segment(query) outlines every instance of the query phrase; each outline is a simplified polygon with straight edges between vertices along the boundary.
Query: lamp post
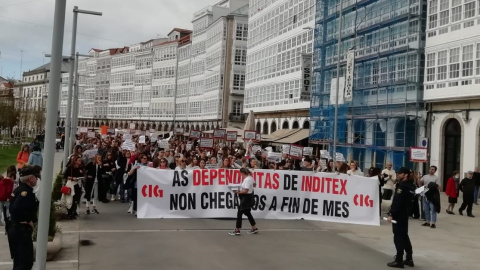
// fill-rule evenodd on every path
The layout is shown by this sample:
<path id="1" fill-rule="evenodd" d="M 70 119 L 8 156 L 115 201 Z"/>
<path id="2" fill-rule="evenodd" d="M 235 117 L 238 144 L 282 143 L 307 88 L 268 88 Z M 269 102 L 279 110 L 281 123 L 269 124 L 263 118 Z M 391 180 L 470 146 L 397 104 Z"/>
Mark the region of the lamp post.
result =
<path id="1" fill-rule="evenodd" d="M 72 144 L 69 143 L 67 144 L 68 141 L 71 136 L 70 134 L 74 132 L 71 128 L 71 117 L 73 117 L 72 108 L 72 99 L 73 79 L 75 64 L 74 60 L 76 51 L 76 39 L 77 29 L 78 13 L 100 16 L 102 16 L 102 12 L 97 12 L 85 10 L 79 10 L 78 6 L 74 6 L 73 13 L 72 37 L 71 48 L 69 77 L 67 106 L 65 119 L 66 119 L 64 151 L 63 167 L 66 167 Z"/>
<path id="2" fill-rule="evenodd" d="M 50 98 L 47 99 L 47 113 L 45 129 L 45 140 L 44 157 L 45 161 L 42 168 L 42 192 L 40 192 L 39 218 L 37 235 L 36 258 L 36 270 L 46 270 L 46 263 L 48 236 L 49 219 L 50 215 L 51 194 L 53 178 L 53 173 L 55 149 L 56 128 L 61 72 L 64 29 L 65 21 L 66 1 L 62 0 L 55 0 L 55 6 L 52 41 L 52 48 L 51 52 L 52 56 L 51 67 L 51 77 L 49 87 L 49 92 Z"/>

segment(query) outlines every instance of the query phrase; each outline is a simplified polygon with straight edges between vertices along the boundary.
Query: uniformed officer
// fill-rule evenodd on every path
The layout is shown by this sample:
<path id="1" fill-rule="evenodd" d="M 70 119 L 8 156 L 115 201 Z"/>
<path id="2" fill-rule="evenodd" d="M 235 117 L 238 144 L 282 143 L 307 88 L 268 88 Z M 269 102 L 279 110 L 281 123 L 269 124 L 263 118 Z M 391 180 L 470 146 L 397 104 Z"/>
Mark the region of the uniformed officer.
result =
<path id="1" fill-rule="evenodd" d="M 33 189 L 37 183 L 38 171 L 31 167 L 26 167 L 19 171 L 20 177 L 20 184 L 13 192 L 10 202 L 10 208 L 11 220 L 9 225 L 8 234 L 11 255 L 13 259 L 13 270 L 31 270 L 33 263 L 33 243 L 32 236 L 34 225 L 37 221 L 37 212 L 38 204 Z"/>
<path id="2" fill-rule="evenodd" d="M 401 167 L 397 172 L 397 178 L 398 183 L 396 187 L 394 196 L 389 214 L 388 220 L 389 222 L 396 221 L 392 226 L 394 237 L 394 242 L 397 252 L 396 256 L 394 261 L 387 264 L 389 267 L 400 268 L 404 268 L 404 265 L 414 266 L 412 255 L 412 247 L 408 233 L 408 225 L 409 217 L 415 196 L 415 188 L 412 177 L 409 177 L 414 174 L 411 170 L 405 167 Z M 404 250 L 406 254 L 406 259 L 403 261 Z"/>

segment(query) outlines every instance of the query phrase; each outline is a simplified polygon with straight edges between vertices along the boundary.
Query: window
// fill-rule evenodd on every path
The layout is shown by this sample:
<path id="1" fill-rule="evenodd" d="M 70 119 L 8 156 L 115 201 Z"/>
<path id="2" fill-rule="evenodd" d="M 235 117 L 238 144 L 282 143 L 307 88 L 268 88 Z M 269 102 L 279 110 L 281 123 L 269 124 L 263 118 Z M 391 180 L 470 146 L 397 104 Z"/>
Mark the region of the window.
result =
<path id="1" fill-rule="evenodd" d="M 247 50 L 245 49 L 236 49 L 235 52 L 235 60 L 234 64 L 237 65 L 246 65 L 246 58 Z"/>
<path id="2" fill-rule="evenodd" d="M 473 74 L 473 45 L 467 45 L 469 46 L 464 46 L 462 52 L 462 75 L 463 77 L 472 76 Z"/>
<path id="3" fill-rule="evenodd" d="M 247 40 L 248 32 L 248 24 L 239 24 L 241 23 L 237 24 L 236 35 L 236 40 L 242 40 L 246 41 Z"/>
<path id="4" fill-rule="evenodd" d="M 459 63 L 458 63 L 460 59 L 459 56 L 460 48 L 455 48 L 450 50 L 450 78 L 458 78 L 459 76 Z"/>
<path id="5" fill-rule="evenodd" d="M 464 19 L 467 19 L 472 17 L 475 16 L 475 2 L 471 2 L 464 5 L 465 7 L 464 15 Z"/>
<path id="6" fill-rule="evenodd" d="M 480 43 L 478 43 L 476 49 L 476 75 L 480 75 L 480 59 L 479 61 L 480 57 Z"/>
<path id="7" fill-rule="evenodd" d="M 440 11 L 441 11 L 445 10 L 449 8 L 449 0 L 441 0 L 440 5 Z"/>
<path id="8" fill-rule="evenodd" d="M 440 24 L 438 25 L 442 26 L 445 25 L 449 23 L 449 10 L 445 10 L 447 11 L 442 11 L 440 14 Z"/>
<path id="9" fill-rule="evenodd" d="M 236 115 L 241 115 L 242 113 L 243 105 L 242 107 L 242 102 L 233 102 L 232 111 L 233 114 Z"/>
<path id="10" fill-rule="evenodd" d="M 462 6 L 459 6 L 452 9 L 452 22 L 456 22 L 461 20 L 462 16 Z"/>
<path id="11" fill-rule="evenodd" d="M 429 10 L 429 14 L 433 14 L 437 12 L 438 4 L 438 0 L 432 0 L 430 1 Z"/>
<path id="12" fill-rule="evenodd" d="M 437 80 L 445 80 L 447 77 L 447 52 L 446 50 L 444 51 L 438 52 L 438 59 L 437 66 L 438 64 Z"/>
<path id="13" fill-rule="evenodd" d="M 233 85 L 233 89 L 236 90 L 244 90 L 245 86 L 245 75 L 241 74 L 234 74 Z"/>
<path id="14" fill-rule="evenodd" d="M 436 14 L 429 16 L 429 29 L 435 28 L 437 25 L 437 14 Z"/>

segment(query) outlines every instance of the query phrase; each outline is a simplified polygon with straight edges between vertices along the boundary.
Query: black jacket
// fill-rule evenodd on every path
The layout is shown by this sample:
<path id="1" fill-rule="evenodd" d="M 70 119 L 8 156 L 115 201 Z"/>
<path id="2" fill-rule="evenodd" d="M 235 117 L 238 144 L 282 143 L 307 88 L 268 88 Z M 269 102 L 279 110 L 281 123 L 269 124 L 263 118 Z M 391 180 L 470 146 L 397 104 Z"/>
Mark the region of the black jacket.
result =
<path id="1" fill-rule="evenodd" d="M 38 204 L 34 193 L 33 188 L 23 183 L 21 183 L 13 192 L 10 202 L 9 211 L 11 215 L 11 219 L 13 223 L 26 222 L 37 222 L 37 212 Z"/>
<path id="2" fill-rule="evenodd" d="M 415 197 L 415 187 L 412 181 L 402 181 L 397 184 L 391 206 L 390 213 L 389 213 L 392 217 L 392 219 L 398 222 L 407 222 L 412 209 L 413 201 Z"/>
<path id="3" fill-rule="evenodd" d="M 433 204 L 437 213 L 440 213 L 441 208 L 440 199 L 440 193 L 438 189 L 439 186 L 435 183 L 434 182 L 430 182 L 428 185 L 428 189 L 429 189 L 425 194 L 427 200 Z"/>
<path id="4" fill-rule="evenodd" d="M 476 172 L 473 173 L 473 178 L 475 182 L 476 187 L 477 186 L 480 186 L 480 173 Z"/>
<path id="5" fill-rule="evenodd" d="M 464 195 L 468 195 L 468 196 L 472 195 L 473 197 L 475 185 L 475 181 L 474 179 L 464 178 L 461 182 L 459 186 L 459 188 L 463 193 Z"/>

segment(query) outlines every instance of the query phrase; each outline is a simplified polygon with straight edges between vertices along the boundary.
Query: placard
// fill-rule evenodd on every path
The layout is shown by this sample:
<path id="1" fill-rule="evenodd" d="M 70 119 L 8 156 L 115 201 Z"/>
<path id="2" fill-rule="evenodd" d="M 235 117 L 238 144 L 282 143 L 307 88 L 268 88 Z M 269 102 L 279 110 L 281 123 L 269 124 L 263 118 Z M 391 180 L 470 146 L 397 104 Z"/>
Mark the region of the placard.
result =
<path id="1" fill-rule="evenodd" d="M 113 128 L 108 128 L 107 131 L 107 135 L 115 135 L 115 129 Z"/>
<path id="2" fill-rule="evenodd" d="M 201 148 L 212 149 L 214 144 L 214 142 L 213 138 L 200 138 L 200 140 L 199 147 Z"/>
<path id="3" fill-rule="evenodd" d="M 78 130 L 78 132 L 83 133 L 87 133 L 88 132 L 88 128 L 86 127 L 79 127 Z"/>
<path id="4" fill-rule="evenodd" d="M 327 159 L 329 160 L 333 158 L 331 157 L 328 150 L 320 150 L 321 159 L 322 158 Z"/>
<path id="5" fill-rule="evenodd" d="M 134 123 L 130 123 L 129 126 L 130 129 L 133 130 L 136 128 L 136 124 Z"/>
<path id="6" fill-rule="evenodd" d="M 226 131 L 225 129 L 215 129 L 213 134 L 213 138 L 218 139 L 225 139 Z"/>
<path id="7" fill-rule="evenodd" d="M 187 151 L 190 151 L 192 148 L 192 144 L 191 143 L 187 143 L 185 147 L 186 152 Z"/>
<path id="8" fill-rule="evenodd" d="M 175 134 L 178 135 L 183 135 L 184 133 L 184 128 L 176 128 L 175 130 Z"/>
<path id="9" fill-rule="evenodd" d="M 132 135 L 127 133 L 123 134 L 123 139 L 124 141 L 128 140 L 132 140 Z"/>
<path id="10" fill-rule="evenodd" d="M 261 151 L 262 150 L 261 146 L 257 145 L 255 145 L 252 147 L 252 151 L 253 153 L 251 154 L 255 154 L 258 152 L 256 151 Z"/>
<path id="11" fill-rule="evenodd" d="M 190 138 L 199 139 L 201 138 L 202 132 L 197 130 L 193 130 L 191 131 L 190 132 L 189 138 L 190 136 Z"/>
<path id="12" fill-rule="evenodd" d="M 226 136 L 226 141 L 237 141 L 237 137 L 238 135 L 237 131 L 227 131 Z"/>
<path id="13" fill-rule="evenodd" d="M 122 143 L 121 148 L 122 150 L 126 150 L 133 151 L 135 150 L 135 144 L 134 142 L 130 140 L 126 140 L 126 141 Z"/>
<path id="14" fill-rule="evenodd" d="M 270 152 L 267 155 L 267 159 L 269 162 L 273 162 L 277 163 L 281 162 L 283 155 L 282 153 Z"/>
<path id="15" fill-rule="evenodd" d="M 139 137 L 139 141 L 137 141 L 141 144 L 145 144 L 146 140 L 146 137 L 143 135 Z"/>
<path id="16" fill-rule="evenodd" d="M 303 146 L 291 144 L 290 147 L 289 157 L 296 159 L 300 159 L 301 160 L 303 156 Z"/>
<path id="17" fill-rule="evenodd" d="M 150 141 L 154 143 L 158 140 L 158 135 L 156 135 L 153 133 L 151 133 L 150 136 Z"/>
<path id="18" fill-rule="evenodd" d="M 245 130 L 244 133 L 244 140 L 256 140 L 256 136 L 257 132 L 255 131 L 249 130 Z"/>
<path id="19" fill-rule="evenodd" d="M 313 154 L 313 147 L 304 147 L 303 150 L 303 155 L 305 156 L 309 156 Z"/>
<path id="20" fill-rule="evenodd" d="M 205 167 L 207 169 L 217 169 L 218 167 L 218 165 L 216 164 L 206 164 Z"/>
<path id="21" fill-rule="evenodd" d="M 95 132 L 93 131 L 88 131 L 87 133 L 87 137 L 90 138 L 95 138 Z"/>
<path id="22" fill-rule="evenodd" d="M 290 151 L 290 145 L 283 145 L 282 148 L 282 152 L 283 154 L 287 154 L 288 155 Z"/>
<path id="23" fill-rule="evenodd" d="M 413 162 L 427 162 L 428 160 L 428 148 L 412 147 L 410 147 L 410 161 Z"/>
<path id="24" fill-rule="evenodd" d="M 168 140 L 159 140 L 157 143 L 160 149 L 161 148 L 165 150 L 167 150 L 169 148 L 169 144 Z"/>
<path id="25" fill-rule="evenodd" d="M 335 161 L 345 162 L 346 161 L 344 155 L 341 153 L 337 152 L 336 154 Z"/>
<path id="26" fill-rule="evenodd" d="M 260 133 L 256 133 L 256 136 L 255 141 L 257 142 L 261 142 L 261 134 Z"/>

